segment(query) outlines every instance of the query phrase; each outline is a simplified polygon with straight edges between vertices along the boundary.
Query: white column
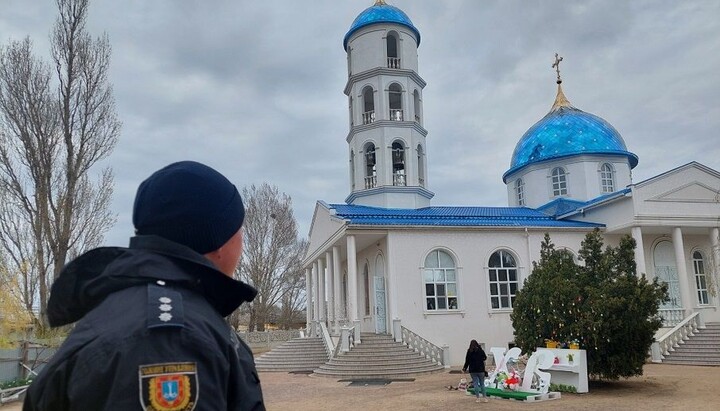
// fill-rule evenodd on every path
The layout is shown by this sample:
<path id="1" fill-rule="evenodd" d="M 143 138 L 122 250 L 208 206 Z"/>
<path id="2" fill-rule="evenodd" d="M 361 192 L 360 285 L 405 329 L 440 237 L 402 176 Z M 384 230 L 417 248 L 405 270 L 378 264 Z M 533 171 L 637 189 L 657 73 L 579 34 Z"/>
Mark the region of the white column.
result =
<path id="1" fill-rule="evenodd" d="M 318 284 L 319 316 L 319 320 L 323 323 L 326 319 L 326 300 L 325 277 L 325 265 L 323 259 L 317 259 L 318 269 Z"/>
<path id="2" fill-rule="evenodd" d="M 349 235 L 347 238 L 347 260 L 348 282 L 347 300 L 348 320 L 354 324 L 358 319 L 357 310 L 357 274 L 356 251 L 355 235 Z"/>
<path id="3" fill-rule="evenodd" d="M 690 291 L 690 285 L 688 275 L 681 228 L 679 227 L 675 227 L 672 232 L 672 236 L 677 267 L 679 284 L 681 296 L 683 303 L 684 312 L 687 317 L 693 310 L 694 302 L 692 299 L 692 295 Z"/>
<path id="4" fill-rule="evenodd" d="M 631 229 L 632 237 L 636 241 L 635 255 L 636 267 L 637 267 L 636 271 L 638 276 L 643 274 L 647 275 L 645 260 L 644 246 L 643 243 L 641 227 L 636 226 Z"/>
<path id="5" fill-rule="evenodd" d="M 710 230 L 711 253 L 710 266 L 710 270 L 706 270 L 706 275 L 712 276 L 716 279 L 719 278 L 718 274 L 718 270 L 720 270 L 720 229 L 716 227 Z"/>
<path id="6" fill-rule="evenodd" d="M 392 322 L 391 332 L 396 341 L 401 341 L 401 336 L 395 328 L 395 322 L 400 320 L 397 316 L 398 311 L 397 307 L 398 285 L 395 280 L 393 267 L 394 249 L 394 238 L 389 233 L 386 238 L 386 257 L 385 261 L 386 267 L 385 278 L 386 276 L 387 308 L 387 319 Z"/>
<path id="7" fill-rule="evenodd" d="M 333 275 L 333 269 L 334 269 L 332 257 L 332 253 L 330 250 L 326 252 L 325 262 L 326 260 L 326 285 L 328 298 L 327 305 L 327 309 L 328 329 L 332 334 L 334 327 L 334 323 L 336 319 L 335 310 L 334 298 Z"/>
<path id="8" fill-rule="evenodd" d="M 333 298 L 336 325 L 336 333 L 340 333 L 340 322 L 344 319 L 341 310 L 341 295 L 342 291 L 340 265 L 340 250 L 338 246 L 334 246 L 332 249 L 333 280 L 333 288 L 334 300 Z"/>
<path id="9" fill-rule="evenodd" d="M 307 329 L 309 330 L 311 325 L 313 312 L 314 312 L 312 304 L 313 299 L 312 298 L 312 288 L 311 276 L 312 276 L 310 268 L 306 268 L 305 273 L 306 285 L 305 289 L 306 297 L 306 313 Z"/>
<path id="10" fill-rule="evenodd" d="M 313 262 L 312 271 L 313 307 L 314 307 L 313 312 L 313 321 L 318 321 L 319 319 L 318 312 L 319 314 L 319 300 L 318 273 L 318 265 L 317 261 Z"/>

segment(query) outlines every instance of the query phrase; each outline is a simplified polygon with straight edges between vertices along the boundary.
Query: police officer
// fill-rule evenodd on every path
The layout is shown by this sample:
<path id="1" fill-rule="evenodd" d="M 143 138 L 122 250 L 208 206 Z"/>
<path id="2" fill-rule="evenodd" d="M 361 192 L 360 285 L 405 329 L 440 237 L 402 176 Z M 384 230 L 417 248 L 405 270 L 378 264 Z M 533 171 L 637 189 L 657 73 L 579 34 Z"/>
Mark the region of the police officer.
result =
<path id="1" fill-rule="evenodd" d="M 223 320 L 243 303 L 254 300 L 256 289 L 231 277 L 242 255 L 242 230 L 244 208 L 241 197 L 235 186 L 216 170 L 196 162 L 184 161 L 171 164 L 154 173 L 139 186 L 134 203 L 133 220 L 137 235 L 131 239 L 129 248 L 107 247 L 90 250 L 67 265 L 53 285 L 48 306 L 48 317 L 51 327 L 77 322 L 69 336 L 29 388 L 24 404 L 24 411 L 43 410 L 264 410 L 261 388 L 250 349 Z"/>

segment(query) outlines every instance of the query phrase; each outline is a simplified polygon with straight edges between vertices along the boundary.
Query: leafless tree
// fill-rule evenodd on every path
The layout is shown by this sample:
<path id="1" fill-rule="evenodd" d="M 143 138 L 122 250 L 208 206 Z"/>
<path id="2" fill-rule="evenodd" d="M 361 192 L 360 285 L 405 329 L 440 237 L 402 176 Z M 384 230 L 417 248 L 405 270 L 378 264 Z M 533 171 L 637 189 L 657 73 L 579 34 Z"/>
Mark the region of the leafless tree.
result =
<path id="1" fill-rule="evenodd" d="M 93 39 L 85 29 L 89 0 L 56 0 L 59 14 L 50 38 L 52 60 L 49 65 L 34 55 L 31 40 L 12 41 L 0 50 L 0 202 L 0 232 L 1 236 L 0 247 L 11 272 L 25 273 L 24 303 L 27 307 L 40 306 L 40 321 L 44 323 L 49 286 L 69 258 L 101 242 L 104 234 L 114 223 L 116 217 L 108 211 L 113 189 L 113 174 L 110 168 L 101 169 L 96 176 L 91 176 L 91 170 L 114 150 L 121 126 L 117 118 L 112 88 L 108 80 L 111 49 L 107 34 Z"/>
<path id="2" fill-rule="evenodd" d="M 258 295 L 249 308 L 249 330 L 263 331 L 272 307 L 279 307 L 286 300 L 292 316 L 292 309 L 298 310 L 301 305 L 298 294 L 304 290 L 304 276 L 301 265 L 301 260 L 307 248 L 307 242 L 298 238 L 297 224 L 294 216 L 290 197 L 278 191 L 277 187 L 265 183 L 258 187 L 254 185 L 243 188 L 243 198 L 246 209 L 246 218 L 243 226 L 244 244 L 242 259 L 236 277 L 258 288 Z"/>

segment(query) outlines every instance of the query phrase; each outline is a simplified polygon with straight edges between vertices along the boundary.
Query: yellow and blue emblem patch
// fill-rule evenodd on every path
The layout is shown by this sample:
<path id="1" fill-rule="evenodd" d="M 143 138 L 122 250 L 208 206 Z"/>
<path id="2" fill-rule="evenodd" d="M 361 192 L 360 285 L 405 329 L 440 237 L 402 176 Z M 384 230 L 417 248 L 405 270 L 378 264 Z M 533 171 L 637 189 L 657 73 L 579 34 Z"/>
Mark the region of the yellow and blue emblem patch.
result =
<path id="1" fill-rule="evenodd" d="M 198 395 L 197 368 L 196 363 L 189 362 L 165 363 L 139 366 L 140 394 L 140 400 L 144 410 L 149 411 L 193 411 L 197 403 Z"/>

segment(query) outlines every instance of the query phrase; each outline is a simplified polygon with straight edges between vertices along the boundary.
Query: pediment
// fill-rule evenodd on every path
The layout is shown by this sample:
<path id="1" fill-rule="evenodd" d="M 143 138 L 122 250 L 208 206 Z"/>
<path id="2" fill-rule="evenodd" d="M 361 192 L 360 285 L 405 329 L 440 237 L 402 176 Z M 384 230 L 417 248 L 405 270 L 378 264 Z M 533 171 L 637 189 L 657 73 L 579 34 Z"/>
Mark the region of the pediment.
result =
<path id="1" fill-rule="evenodd" d="M 648 199 L 648 201 L 671 202 L 712 203 L 720 203 L 720 191 L 716 188 L 711 187 L 698 181 L 694 181 L 662 193 Z"/>

